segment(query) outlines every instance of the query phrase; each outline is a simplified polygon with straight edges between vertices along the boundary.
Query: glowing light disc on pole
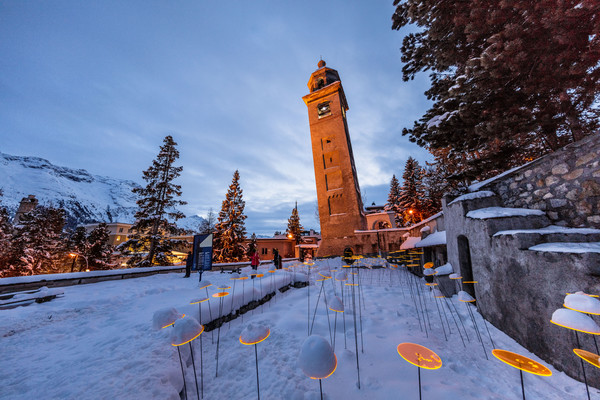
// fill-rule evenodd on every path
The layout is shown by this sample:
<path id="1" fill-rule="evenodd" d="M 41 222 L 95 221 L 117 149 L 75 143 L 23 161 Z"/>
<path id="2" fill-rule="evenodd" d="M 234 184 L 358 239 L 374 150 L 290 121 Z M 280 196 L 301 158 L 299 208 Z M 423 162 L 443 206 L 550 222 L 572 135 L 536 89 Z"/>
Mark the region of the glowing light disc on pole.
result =
<path id="1" fill-rule="evenodd" d="M 552 372 L 548 368 L 536 361 L 529 358 L 516 353 L 505 350 L 495 349 L 491 351 L 493 355 L 500 360 L 513 367 L 521 370 L 527 372 L 537 375 L 544 376 L 551 376 Z"/>
<path id="2" fill-rule="evenodd" d="M 408 343 L 402 343 L 397 346 L 397 351 L 400 356 L 408 362 L 421 368 L 434 370 L 440 368 L 442 365 L 442 360 L 435 352 L 421 345 L 406 342 Z"/>

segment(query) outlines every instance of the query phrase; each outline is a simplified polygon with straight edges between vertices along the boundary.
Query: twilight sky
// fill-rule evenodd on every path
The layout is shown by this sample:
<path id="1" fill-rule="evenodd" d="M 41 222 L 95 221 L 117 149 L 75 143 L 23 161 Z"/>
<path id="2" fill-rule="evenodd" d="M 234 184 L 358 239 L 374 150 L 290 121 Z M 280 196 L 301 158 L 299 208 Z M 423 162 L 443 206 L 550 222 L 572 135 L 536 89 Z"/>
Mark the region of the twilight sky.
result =
<path id="1" fill-rule="evenodd" d="M 170 133 L 178 144 L 183 172 L 178 181 L 183 187 L 184 213 L 205 216 L 211 206 L 217 214 L 235 170 L 239 169 L 246 207 L 248 233 L 271 234 L 276 230 L 284 231 L 296 200 L 304 227 L 319 229 L 315 216 L 316 194 L 307 111 L 301 97 L 309 92 L 306 85 L 320 58 L 339 72 L 350 108 L 347 115 L 360 186 L 367 203 L 385 204 L 392 174 L 401 176 L 406 159 L 410 154 L 423 165 L 429 154 L 400 135 L 402 130 L 423 114 L 429 104 L 423 93 L 428 83 L 426 75 L 408 83 L 402 82 L 400 52 L 403 33 L 391 30 L 392 0 L 266 1 L 60 1 L 9 0 L 0 2 L 0 151 L 10 154 L 42 157 L 58 165 L 85 169 L 92 173 L 142 182 L 141 175 L 155 157 L 164 137 Z"/>

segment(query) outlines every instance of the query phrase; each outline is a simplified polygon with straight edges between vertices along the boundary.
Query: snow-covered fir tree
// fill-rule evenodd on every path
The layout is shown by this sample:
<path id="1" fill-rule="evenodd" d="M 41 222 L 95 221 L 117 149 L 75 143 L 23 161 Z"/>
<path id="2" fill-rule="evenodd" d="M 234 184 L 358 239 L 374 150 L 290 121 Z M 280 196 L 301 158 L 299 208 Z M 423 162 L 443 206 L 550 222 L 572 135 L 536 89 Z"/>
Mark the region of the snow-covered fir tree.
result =
<path id="1" fill-rule="evenodd" d="M 82 271 L 87 267 L 93 270 L 106 269 L 110 268 L 110 261 L 113 249 L 109 242 L 109 231 L 106 223 L 101 223 L 88 234 L 84 227 L 77 227 L 69 236 L 67 243 L 67 251 L 72 254 L 76 255 L 71 264 L 71 270 Z"/>
<path id="2" fill-rule="evenodd" d="M 9 261 L 12 256 L 12 237 L 13 227 L 11 223 L 9 215 L 5 207 L 0 206 L 0 277 L 4 277 L 4 270 L 7 266 Z M 0 201 L 2 196 L 2 192 L 0 189 Z"/>
<path id="3" fill-rule="evenodd" d="M 401 199 L 401 190 L 399 182 L 394 174 L 390 182 L 390 190 L 388 196 L 388 200 L 384 207 L 385 211 L 392 211 L 395 213 L 395 217 L 396 223 L 398 227 L 404 226 L 403 214 L 403 210 L 400 205 Z"/>
<path id="4" fill-rule="evenodd" d="M 90 243 L 89 254 L 89 260 L 90 266 L 94 269 L 109 269 L 111 266 L 110 262 L 113 249 L 109 242 L 109 231 L 106 223 L 100 223 L 97 227 L 92 230 L 87 237 L 88 242 Z"/>
<path id="5" fill-rule="evenodd" d="M 222 205 L 215 227 L 215 234 L 213 242 L 213 258 L 215 262 L 233 262 L 245 260 L 245 249 L 244 244 L 246 232 L 245 227 L 245 220 L 247 217 L 244 213 L 245 203 L 242 196 L 243 192 L 239 183 L 240 176 L 237 169 L 234 173 L 232 181 Z"/>
<path id="6" fill-rule="evenodd" d="M 31 211 L 22 215 L 12 237 L 13 248 L 13 257 L 8 267 L 7 276 L 31 275 L 38 274 L 58 272 L 57 260 L 64 254 L 64 244 L 63 229 L 65 222 L 65 213 L 63 209 L 43 206 L 39 206 Z"/>
<path id="7" fill-rule="evenodd" d="M 182 195 L 181 186 L 173 182 L 180 174 L 183 168 L 173 165 L 180 155 L 172 136 L 166 136 L 157 157 L 149 168 L 143 172 L 143 178 L 147 183 L 145 187 L 132 189 L 141 198 L 136 202 L 139 208 L 135 215 L 136 220 L 131 228 L 133 232 L 130 239 L 119 246 L 125 255 L 131 256 L 128 261 L 129 265 L 139 267 L 158 265 L 170 265 L 173 247 L 181 244 L 182 240 L 175 240 L 170 237 L 181 233 L 175 222 L 185 216 L 175 208 L 187 203 L 176 198 Z"/>
<path id="8" fill-rule="evenodd" d="M 300 223 L 300 218 L 298 212 L 297 205 L 297 201 L 289 219 L 288 220 L 288 224 L 286 232 L 289 236 L 291 234 L 296 244 L 301 243 L 302 239 L 301 233 L 303 229 Z"/>
<path id="9" fill-rule="evenodd" d="M 422 181 L 423 169 L 416 160 L 411 157 L 409 157 L 406 162 L 403 177 L 404 181 L 400 191 L 400 199 L 399 204 L 404 213 L 403 217 L 405 222 L 408 224 L 420 222 L 423 217 L 423 207 L 422 200 L 424 197 L 424 193 Z"/>

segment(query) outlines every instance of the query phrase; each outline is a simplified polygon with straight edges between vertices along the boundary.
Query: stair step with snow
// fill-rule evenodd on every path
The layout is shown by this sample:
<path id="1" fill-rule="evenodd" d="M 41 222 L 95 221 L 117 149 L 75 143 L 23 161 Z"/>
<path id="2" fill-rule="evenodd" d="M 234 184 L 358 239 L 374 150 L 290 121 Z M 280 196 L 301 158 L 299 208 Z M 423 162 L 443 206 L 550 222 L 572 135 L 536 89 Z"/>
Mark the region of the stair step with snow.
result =
<path id="1" fill-rule="evenodd" d="M 560 243 L 574 243 L 572 244 L 583 243 L 596 242 L 600 241 L 600 230 L 588 228 L 573 228 L 551 225 L 544 228 L 538 229 L 520 229 L 499 231 L 494 234 L 492 238 L 494 245 L 500 244 L 506 246 L 510 246 L 522 250 L 526 250 L 533 246 L 555 242 Z"/>
<path id="2" fill-rule="evenodd" d="M 495 193 L 491 191 L 479 191 L 464 194 L 458 197 L 451 201 L 448 205 L 449 206 L 456 204 L 460 204 L 463 209 L 463 215 L 471 211 L 483 208 L 493 207 L 497 207 L 502 206 L 501 200 L 499 196 Z"/>
<path id="3" fill-rule="evenodd" d="M 514 230 L 522 228 L 534 229 L 538 229 L 546 227 L 550 225 L 550 221 L 544 211 L 534 209 L 495 207 L 488 207 L 470 211 L 466 215 L 467 218 L 475 219 L 485 221 L 488 233 L 492 235 L 499 231 Z"/>

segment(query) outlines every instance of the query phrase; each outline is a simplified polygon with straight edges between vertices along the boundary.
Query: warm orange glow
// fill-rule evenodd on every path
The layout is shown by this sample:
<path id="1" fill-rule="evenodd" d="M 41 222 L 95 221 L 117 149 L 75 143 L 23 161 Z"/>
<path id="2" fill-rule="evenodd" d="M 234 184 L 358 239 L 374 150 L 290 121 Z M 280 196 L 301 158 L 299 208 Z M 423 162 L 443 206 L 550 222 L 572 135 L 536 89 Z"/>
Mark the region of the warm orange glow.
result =
<path id="1" fill-rule="evenodd" d="M 458 279 L 462 279 L 462 276 L 459 276 L 455 277 L 451 277 L 448 279 L 456 279 L 454 280 Z"/>
<path id="2" fill-rule="evenodd" d="M 163 329 L 167 327 L 171 326 L 177 321 L 173 321 L 173 322 L 162 327 L 161 329 Z M 185 316 L 185 314 L 182 314 L 180 318 L 184 318 Z"/>
<path id="3" fill-rule="evenodd" d="M 463 300 L 459 299 L 459 301 L 467 303 L 465 302 L 474 302 L 477 300 L 475 299 L 467 300 Z"/>
<path id="4" fill-rule="evenodd" d="M 245 345 L 251 345 L 259 343 L 265 340 L 270 334 L 270 329 L 268 329 L 265 336 L 264 337 L 260 337 L 257 341 L 253 342 L 244 342 L 242 338 L 242 336 L 241 335 L 239 339 L 240 343 L 241 343 Z"/>
<path id="5" fill-rule="evenodd" d="M 406 264 L 406 267 L 416 267 L 420 265 L 421 264 Z"/>
<path id="6" fill-rule="evenodd" d="M 426 283 L 427 286 L 434 286 L 438 285 L 438 284 L 434 282 L 432 283 Z"/>
<path id="7" fill-rule="evenodd" d="M 207 283 L 209 284 L 205 284 L 204 286 L 199 287 L 199 289 L 207 288 L 208 287 L 212 285 L 212 283 Z"/>
<path id="8" fill-rule="evenodd" d="M 569 292 L 565 293 L 568 295 L 575 294 L 580 294 L 585 295 L 591 297 L 596 297 L 596 298 L 600 297 L 600 295 L 594 295 L 581 292 L 577 293 L 567 293 Z"/>
<path id="9" fill-rule="evenodd" d="M 358 286 L 358 283 L 347 283 L 344 285 L 349 286 Z"/>
<path id="10" fill-rule="evenodd" d="M 189 303 L 192 304 L 198 304 L 203 302 L 209 300 L 208 296 L 207 298 L 199 299 L 200 300 L 195 300 Z"/>
<path id="11" fill-rule="evenodd" d="M 542 376 L 551 376 L 552 372 L 546 367 L 538 362 L 524 356 L 505 350 L 495 349 L 491 351 L 493 355 L 505 363 L 523 371 Z"/>
<path id="12" fill-rule="evenodd" d="M 574 353 L 581 358 L 586 361 L 598 368 L 600 368 L 600 356 L 598 355 L 585 350 L 579 349 L 573 349 Z"/>
<path id="13" fill-rule="evenodd" d="M 180 346 L 192 341 L 202 334 L 204 330 L 204 326 L 202 324 L 201 326 L 201 330 L 197 335 L 190 339 L 182 343 L 176 344 L 172 343 L 172 346 Z"/>
<path id="14" fill-rule="evenodd" d="M 442 360 L 435 352 L 423 346 L 413 343 L 402 343 L 397 346 L 397 353 L 408 362 L 421 368 L 430 369 L 439 369 L 442 365 Z"/>
<path id="15" fill-rule="evenodd" d="M 76 257 L 77 255 L 78 254 L 70 253 L 69 252 L 69 256 L 72 257 Z"/>
<path id="16" fill-rule="evenodd" d="M 225 286 L 219 286 L 218 289 L 222 290 L 231 289 L 231 287 L 229 286 L 227 286 L 223 285 Z"/>
<path id="17" fill-rule="evenodd" d="M 245 280 L 249 279 L 247 276 L 245 277 L 239 277 L 238 280 Z"/>
<path id="18" fill-rule="evenodd" d="M 264 277 L 264 274 L 262 273 L 256 275 L 257 278 Z"/>
<path id="19" fill-rule="evenodd" d="M 479 282 L 477 281 L 463 281 L 463 283 L 468 284 L 475 284 Z"/>
<path id="20" fill-rule="evenodd" d="M 550 322 L 558 326 L 569 329 L 577 331 L 594 335 L 600 335 L 600 332 L 590 332 L 573 328 L 565 325 L 560 324 L 552 320 L 550 320 Z"/>
<path id="21" fill-rule="evenodd" d="M 230 294 L 227 292 L 219 292 L 214 294 L 213 293 L 212 297 L 216 297 L 216 298 L 220 297 L 224 297 Z"/>
<path id="22" fill-rule="evenodd" d="M 409 209 L 409 214 L 411 214 L 412 215 L 414 211 L 411 209 L 410 211 Z"/>
<path id="23" fill-rule="evenodd" d="M 587 314 L 596 315 L 600 315 L 600 313 L 594 313 L 587 311 L 581 310 L 566 306 L 564 303 L 563 306 L 564 307 L 568 309 L 572 309 L 571 310 Z"/>
<path id="24" fill-rule="evenodd" d="M 428 262 L 424 264 L 423 268 L 425 269 L 429 269 L 433 267 L 434 265 L 434 263 L 432 262 Z"/>
<path id="25" fill-rule="evenodd" d="M 337 357 L 334 353 L 335 363 L 333 370 L 326 376 L 321 378 L 315 377 L 309 377 L 312 379 L 325 379 L 332 375 L 334 373 L 337 368 Z"/>

